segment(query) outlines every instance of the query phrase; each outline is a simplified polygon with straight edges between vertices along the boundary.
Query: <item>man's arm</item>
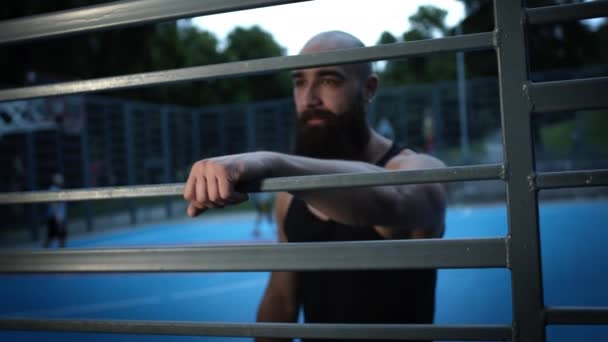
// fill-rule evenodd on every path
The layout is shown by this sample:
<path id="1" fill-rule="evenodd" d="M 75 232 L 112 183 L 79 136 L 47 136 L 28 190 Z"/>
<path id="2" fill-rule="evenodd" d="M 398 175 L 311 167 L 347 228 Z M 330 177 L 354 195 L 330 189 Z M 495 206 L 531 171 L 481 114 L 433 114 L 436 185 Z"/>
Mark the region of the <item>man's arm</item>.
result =
<path id="1" fill-rule="evenodd" d="M 381 172 L 386 169 L 367 163 L 355 161 L 316 159 L 270 152 L 257 152 L 209 159 L 197 162 L 193 167 L 185 187 L 184 197 L 191 202 L 188 211 L 189 215 L 194 216 L 209 208 L 220 207 L 229 204 L 241 202 L 247 199 L 246 195 L 235 191 L 234 186 L 239 183 L 245 183 L 271 177 L 298 176 L 336 173 Z M 428 219 L 438 216 L 441 208 L 440 197 L 436 195 L 436 185 L 403 185 L 356 188 L 346 188 L 330 190 L 312 190 L 293 192 L 294 195 L 303 199 L 310 205 L 333 220 L 347 225 L 364 226 L 398 227 L 404 230 L 403 223 L 407 222 L 410 229 L 427 229 L 434 225 Z M 422 169 L 444 167 L 443 163 L 429 156 L 411 153 L 399 160 L 399 156 L 394 158 L 398 169 Z"/>
<path id="2" fill-rule="evenodd" d="M 296 322 L 298 314 L 298 306 L 296 292 L 296 278 L 297 276 L 295 272 L 272 272 L 266 289 L 258 310 L 257 319 L 258 322 Z M 276 222 L 278 226 L 280 242 L 288 242 L 284 231 L 284 219 L 292 196 L 284 192 L 277 195 L 275 203 Z M 290 339 L 280 339 L 256 338 L 256 342 L 283 341 L 290 341 Z"/>
<path id="3" fill-rule="evenodd" d="M 401 205 L 405 212 L 402 223 L 388 226 L 376 225 L 375 230 L 385 238 L 411 238 L 415 239 L 428 238 L 438 238 L 443 236 L 447 198 L 445 186 L 436 182 L 431 184 L 414 184 L 397 187 L 400 194 Z M 440 160 L 428 155 L 405 152 L 393 158 L 385 167 L 390 170 L 415 170 L 441 168 L 446 167 Z"/>

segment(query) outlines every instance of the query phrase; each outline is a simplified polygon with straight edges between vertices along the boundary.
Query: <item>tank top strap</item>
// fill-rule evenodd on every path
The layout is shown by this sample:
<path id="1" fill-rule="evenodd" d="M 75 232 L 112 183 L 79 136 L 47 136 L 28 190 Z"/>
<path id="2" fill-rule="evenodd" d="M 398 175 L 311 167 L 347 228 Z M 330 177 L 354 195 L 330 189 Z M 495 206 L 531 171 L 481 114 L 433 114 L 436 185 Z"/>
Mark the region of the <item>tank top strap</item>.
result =
<path id="1" fill-rule="evenodd" d="M 392 158 L 400 153 L 404 148 L 403 146 L 393 141 L 390 147 L 387 151 L 376 163 L 376 165 L 381 166 L 385 166 Z"/>

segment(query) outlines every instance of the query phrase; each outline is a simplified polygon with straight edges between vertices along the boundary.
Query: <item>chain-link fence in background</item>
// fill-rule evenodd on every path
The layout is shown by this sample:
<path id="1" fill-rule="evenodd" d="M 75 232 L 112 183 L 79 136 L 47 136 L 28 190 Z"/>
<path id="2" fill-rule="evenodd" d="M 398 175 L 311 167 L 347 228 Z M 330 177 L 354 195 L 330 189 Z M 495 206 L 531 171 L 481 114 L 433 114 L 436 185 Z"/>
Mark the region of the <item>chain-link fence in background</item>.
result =
<path id="1" fill-rule="evenodd" d="M 290 151 L 295 117 L 293 100 L 287 99 L 256 103 L 196 108 L 152 104 L 87 95 L 0 103 L 1 118 L 0 123 L 0 177 L 8 181 L 2 183 L 1 192 L 47 189 L 53 172 L 63 172 L 67 188 L 97 187 L 184 182 L 193 162 L 203 158 L 255 150 Z M 497 79 L 487 78 L 466 81 L 467 115 L 461 122 L 457 82 L 447 82 L 381 89 L 371 104 L 369 120 L 377 130 L 411 148 L 438 156 L 450 166 L 480 163 L 496 163 L 503 160 L 502 139 L 500 135 L 499 92 Z M 599 168 L 608 166 L 608 156 L 601 153 L 605 149 L 585 139 L 585 113 L 563 113 L 559 115 L 575 123 L 572 135 L 574 148 L 547 147 L 540 132 L 542 122 L 537 123 L 535 130 L 538 170 Z M 110 213 L 119 220 L 111 225 L 134 224 L 143 220 L 172 217 L 180 205 L 176 198 L 130 200 L 71 203 L 69 217 L 81 219 L 90 231 L 96 224 L 95 218 Z M 452 201 L 483 201 L 504 199 L 504 184 L 500 182 L 473 182 L 450 185 Z M 36 240 L 43 207 L 37 205 L 0 206 L 0 214 L 16 227 L 34 227 L 30 233 Z M 147 206 L 163 207 L 160 216 L 141 210 Z"/>

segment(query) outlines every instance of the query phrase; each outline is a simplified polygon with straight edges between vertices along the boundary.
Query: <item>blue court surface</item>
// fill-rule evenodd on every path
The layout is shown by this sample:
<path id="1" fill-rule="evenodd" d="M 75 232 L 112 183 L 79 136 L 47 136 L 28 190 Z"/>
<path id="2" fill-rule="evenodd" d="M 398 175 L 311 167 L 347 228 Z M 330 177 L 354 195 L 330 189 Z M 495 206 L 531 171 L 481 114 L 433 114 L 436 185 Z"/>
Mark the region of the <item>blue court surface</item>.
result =
<path id="1" fill-rule="evenodd" d="M 252 273 L 207 273 L 0 275 L 0 314 L 4 317 L 141 320 L 252 322 L 269 274 L 265 272 Z M 608 200 L 570 201 L 541 203 L 540 215 L 545 305 L 588 306 L 608 306 Z M 218 243 L 269 242 L 275 240 L 274 226 L 264 223 L 262 236 L 256 240 L 252 237 L 253 213 L 227 216 L 212 216 L 157 224 L 135 229 L 126 229 L 70 240 L 70 247 L 80 248 L 184 245 Z M 440 270 L 437 291 L 436 324 L 511 324 L 510 271 L 499 269 L 477 270 Z M 507 218 L 505 204 L 451 207 L 448 212 L 446 238 L 501 237 L 507 233 Z M 251 341 L 251 338 L 222 338 L 31 332 L 4 332 L 0 333 L 0 341 Z M 547 330 L 548 341 L 608 341 L 608 326 L 549 326 Z"/>

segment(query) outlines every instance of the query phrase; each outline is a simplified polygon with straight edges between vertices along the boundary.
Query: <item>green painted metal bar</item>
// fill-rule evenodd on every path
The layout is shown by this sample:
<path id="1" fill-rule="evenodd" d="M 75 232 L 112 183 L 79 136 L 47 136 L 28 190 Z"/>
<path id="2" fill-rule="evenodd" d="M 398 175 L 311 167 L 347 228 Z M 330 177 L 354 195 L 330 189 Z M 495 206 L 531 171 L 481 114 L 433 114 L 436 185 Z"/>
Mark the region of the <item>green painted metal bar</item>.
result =
<path id="1" fill-rule="evenodd" d="M 60 273 L 83 272 L 89 273 L 142 272 L 200 272 L 223 271 L 285 271 L 330 270 L 417 269 L 446 268 L 502 268 L 506 266 L 506 240 L 502 238 L 490 239 L 440 239 L 307 243 L 237 245 L 163 248 L 93 249 L 48 251 L 36 251 L 10 250 L 0 251 L 0 273 Z"/>
<path id="2" fill-rule="evenodd" d="M 276 57 L 202 66 L 176 69 L 165 71 L 143 73 L 53 84 L 0 90 L 0 101 L 20 100 L 43 97 L 114 90 L 172 84 L 182 82 L 209 80 L 220 78 L 255 75 L 302 68 L 349 63 L 425 55 L 436 53 L 490 49 L 495 46 L 495 34 L 490 32 L 451 37 L 416 41 L 368 47 L 339 50 L 303 55 Z"/>
<path id="3" fill-rule="evenodd" d="M 497 164 L 466 167 L 450 167 L 441 169 L 419 170 L 391 171 L 364 173 L 340 174 L 309 176 L 270 178 L 264 180 L 260 183 L 236 188 L 244 192 L 267 192 L 341 188 L 403 184 L 450 182 L 480 180 L 498 180 L 504 177 L 503 165 Z M 0 194 L 0 204 L 39 203 L 58 201 L 75 201 L 166 196 L 175 196 L 183 194 L 184 183 L 173 183 L 169 184 L 130 186 L 52 191 L 39 191 L 4 193 Z"/>
<path id="4" fill-rule="evenodd" d="M 595 18 L 608 16 L 608 0 L 598 0 L 596 1 L 590 1 L 581 3 L 531 8 L 527 10 L 528 24 L 546 24 Z"/>
<path id="5" fill-rule="evenodd" d="M 14 43 L 105 30 L 199 16 L 285 4 L 301 2 L 310 0 L 181 0 L 166 1 L 162 0 L 127 0 L 125 1 L 115 1 L 108 4 L 84 7 L 27 17 L 8 20 L 0 22 L 0 44 Z"/>
<path id="6" fill-rule="evenodd" d="M 273 323 L 225 323 L 149 321 L 86 320 L 68 320 L 0 319 L 0 329 L 10 330 L 61 331 L 88 333 L 146 334 L 153 335 L 198 336 L 264 337 L 285 338 L 320 338 L 338 340 L 380 339 L 385 340 L 441 340 L 502 341 L 511 339 L 512 334 L 510 326 L 496 325 L 407 325 L 385 324 L 317 324 Z"/>
<path id="7" fill-rule="evenodd" d="M 514 341 L 531 342 L 545 342 L 545 330 L 542 314 L 544 309 L 539 237 L 538 207 L 537 192 L 529 189 L 529 176 L 533 174 L 535 169 L 532 138 L 530 109 L 524 86 L 528 81 L 528 68 L 525 29 L 525 12 L 523 0 L 494 0 L 496 27 L 499 33 L 499 46 L 497 50 L 500 91 L 500 103 L 504 146 L 507 169 L 507 198 L 509 233 L 509 266 L 511 270 L 512 299 L 513 307 Z"/>
<path id="8" fill-rule="evenodd" d="M 588 170 L 578 171 L 556 172 L 551 172 L 541 173 L 536 176 L 536 188 L 541 189 L 554 189 L 559 188 L 582 187 L 604 186 L 608 186 L 608 172 L 607 168 L 602 170 Z"/>
<path id="9" fill-rule="evenodd" d="M 595 109 L 608 108 L 608 96 L 605 95 L 608 88 L 608 77 L 597 77 L 599 78 L 582 79 L 559 81 L 536 83 L 529 83 L 525 86 L 528 93 L 529 102 L 533 112 L 540 113 L 573 110 Z"/>
<path id="10" fill-rule="evenodd" d="M 546 307 L 545 312 L 546 320 L 547 324 L 564 325 L 608 325 L 608 307 Z"/>

